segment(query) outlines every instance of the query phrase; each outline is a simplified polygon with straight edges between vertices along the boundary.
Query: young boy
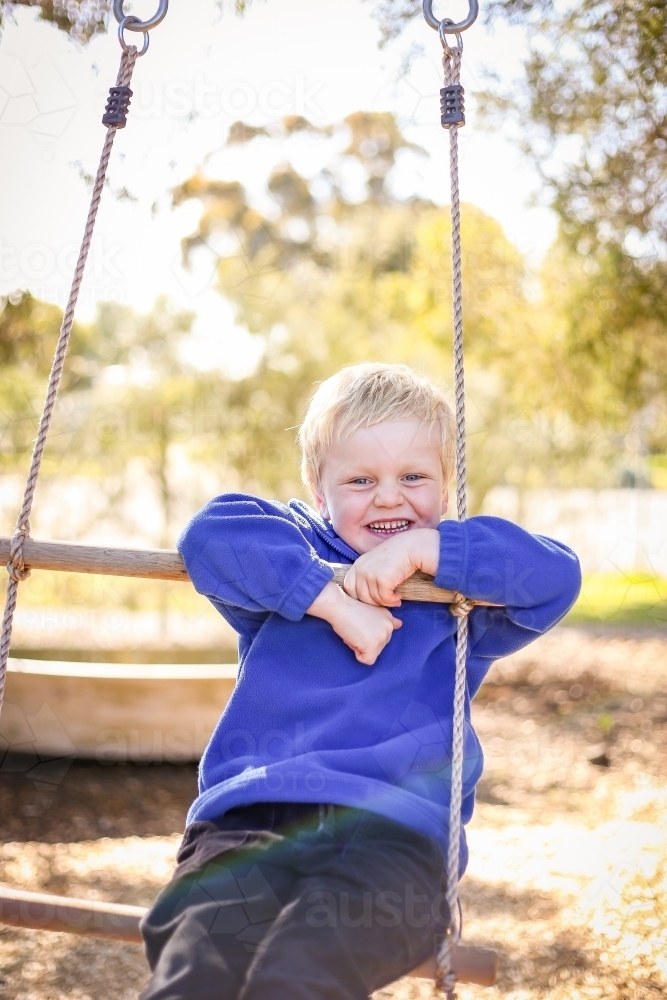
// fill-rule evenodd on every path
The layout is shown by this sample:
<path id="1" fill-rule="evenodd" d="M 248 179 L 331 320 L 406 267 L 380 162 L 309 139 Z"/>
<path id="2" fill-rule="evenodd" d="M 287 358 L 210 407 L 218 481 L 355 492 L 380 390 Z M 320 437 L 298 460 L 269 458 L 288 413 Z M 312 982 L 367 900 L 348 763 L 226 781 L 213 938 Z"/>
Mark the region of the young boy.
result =
<path id="1" fill-rule="evenodd" d="M 495 658 L 514 652 L 558 622 L 575 601 L 581 581 L 577 559 L 567 547 L 492 516 L 445 522 L 453 449 L 453 417 L 445 397 L 427 379 L 400 365 L 365 364 L 347 368 L 319 386 L 300 431 L 304 479 L 313 494 L 316 511 L 296 499 L 285 505 L 235 493 L 213 499 L 187 526 L 178 544 L 192 581 L 239 633 L 239 682 L 200 762 L 200 794 L 191 808 L 174 876 L 142 924 L 152 976 L 143 1000 L 359 1000 L 418 966 L 432 954 L 449 921 L 443 890 L 450 784 L 456 618 L 442 604 L 401 601 L 395 589 L 418 569 L 433 575 L 438 585 L 503 607 L 475 606 L 469 617 L 463 819 L 469 822 L 484 758 L 470 720 L 470 703 Z M 352 564 L 341 590 L 332 581 L 332 561 Z M 461 875 L 468 858 L 462 837 Z"/>

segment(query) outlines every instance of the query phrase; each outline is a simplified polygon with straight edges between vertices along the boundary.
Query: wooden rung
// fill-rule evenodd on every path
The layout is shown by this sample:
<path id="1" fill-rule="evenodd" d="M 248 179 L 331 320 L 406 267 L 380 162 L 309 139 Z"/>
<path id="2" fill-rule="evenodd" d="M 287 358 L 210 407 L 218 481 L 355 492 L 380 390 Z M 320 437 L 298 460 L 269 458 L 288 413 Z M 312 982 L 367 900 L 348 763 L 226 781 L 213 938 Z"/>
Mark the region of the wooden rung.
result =
<path id="1" fill-rule="evenodd" d="M 147 550 L 80 545 L 64 542 L 43 542 L 29 538 L 24 543 L 24 560 L 27 568 L 94 574 L 188 582 L 189 577 L 180 554 L 173 550 Z M 409 600 L 449 604 L 455 599 L 455 592 L 436 587 L 431 576 L 417 572 L 398 588 L 402 597 Z M 10 554 L 10 538 L 0 537 L 0 562 L 7 564 Z M 341 585 L 350 566 L 340 564 L 332 564 L 335 582 Z M 479 605 L 494 606 L 490 602 L 476 601 Z"/>
<path id="2" fill-rule="evenodd" d="M 140 943 L 139 921 L 146 911 L 140 907 L 93 901 L 86 901 L 45 894 L 28 892 L 0 885 L 0 923 L 29 929 L 64 932 L 129 942 Z"/>
<path id="3" fill-rule="evenodd" d="M 456 975 L 457 981 L 484 986 L 492 986 L 497 982 L 498 962 L 498 956 L 494 950 L 468 945 L 455 945 L 453 959 L 453 968 Z M 411 973 L 412 977 L 434 980 L 436 975 L 436 960 L 434 956 Z"/>
<path id="4" fill-rule="evenodd" d="M 64 542 L 43 542 L 29 538 L 24 543 L 24 560 L 27 568 L 54 570 L 58 571 L 157 579 L 189 582 L 189 577 L 179 552 L 170 550 L 145 550 L 81 545 Z M 10 538 L 1 537 L 0 542 L 0 562 L 7 563 L 10 553 Z"/>
<path id="5" fill-rule="evenodd" d="M 82 900 L 31 892 L 0 886 L 0 923 L 20 928 L 69 933 L 141 944 L 140 921 L 147 910 L 141 907 Z M 497 954 L 488 949 L 459 945 L 455 947 L 453 965 L 458 981 L 486 986 L 495 984 L 497 974 Z M 435 979 L 435 958 L 410 973 L 415 977 Z"/>
<path id="6" fill-rule="evenodd" d="M 421 572 L 416 572 L 397 588 L 402 598 L 417 601 L 447 604 L 451 604 L 458 595 L 453 591 L 437 587 L 433 581 L 433 577 Z M 344 564 L 331 564 L 334 570 L 334 579 L 337 584 L 342 587 L 344 579 L 350 567 Z M 484 601 L 475 601 L 475 605 L 496 606 Z"/>

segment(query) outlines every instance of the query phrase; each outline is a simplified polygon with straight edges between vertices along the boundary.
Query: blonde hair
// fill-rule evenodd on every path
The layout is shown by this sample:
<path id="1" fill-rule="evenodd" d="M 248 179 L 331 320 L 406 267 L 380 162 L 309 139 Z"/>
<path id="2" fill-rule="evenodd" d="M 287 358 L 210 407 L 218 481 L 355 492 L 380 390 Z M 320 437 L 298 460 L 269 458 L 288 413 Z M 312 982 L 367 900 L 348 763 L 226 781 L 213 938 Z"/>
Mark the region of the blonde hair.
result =
<path id="1" fill-rule="evenodd" d="M 385 421 L 394 421 L 413 417 L 437 429 L 445 482 L 449 482 L 453 472 L 455 427 L 453 411 L 443 391 L 405 364 L 364 363 L 346 367 L 322 383 L 312 397 L 298 435 L 302 455 L 301 472 L 305 485 L 319 485 L 323 461 L 335 435 L 339 440 L 362 428 L 370 427 Z"/>

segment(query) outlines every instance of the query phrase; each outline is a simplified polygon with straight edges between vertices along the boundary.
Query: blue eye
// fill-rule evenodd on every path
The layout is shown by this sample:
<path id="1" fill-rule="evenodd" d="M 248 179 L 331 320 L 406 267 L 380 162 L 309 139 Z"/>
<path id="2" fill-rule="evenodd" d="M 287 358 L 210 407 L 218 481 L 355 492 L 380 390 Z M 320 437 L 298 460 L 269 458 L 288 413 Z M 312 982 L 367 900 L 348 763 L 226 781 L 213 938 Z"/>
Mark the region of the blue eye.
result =
<path id="1" fill-rule="evenodd" d="M 357 485 L 366 485 L 370 483 L 370 479 L 363 477 L 359 477 L 352 480 L 350 484 Z"/>
<path id="2" fill-rule="evenodd" d="M 409 474 L 403 477 L 406 481 L 411 482 L 417 482 L 425 477 L 418 474 Z"/>

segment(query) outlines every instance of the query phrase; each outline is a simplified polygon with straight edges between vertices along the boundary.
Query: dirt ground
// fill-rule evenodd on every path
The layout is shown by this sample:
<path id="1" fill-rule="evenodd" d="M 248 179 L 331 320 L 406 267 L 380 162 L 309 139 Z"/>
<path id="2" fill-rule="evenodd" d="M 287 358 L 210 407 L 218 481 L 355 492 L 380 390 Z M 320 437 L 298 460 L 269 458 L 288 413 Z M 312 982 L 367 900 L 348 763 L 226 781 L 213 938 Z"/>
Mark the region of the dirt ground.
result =
<path id="1" fill-rule="evenodd" d="M 465 940 L 495 947 L 500 954 L 500 979 L 496 988 L 459 987 L 461 1000 L 576 1000 L 595 997 L 646 1000 L 665 995 L 667 977 L 667 637 L 628 634 L 600 635 L 562 627 L 523 653 L 496 665 L 475 706 L 476 723 L 488 759 L 469 836 L 472 861 L 461 888 L 466 915 Z M 6 758 L 0 769 L 0 811 L 3 841 L 0 850 L 0 882 L 25 889 L 147 905 L 169 875 L 186 808 L 195 793 L 195 766 L 107 765 L 74 761 L 55 777 L 24 758 Z M 4 1000 L 123 1000 L 135 997 L 147 975 L 141 948 L 69 936 L 1 928 L 0 933 L 0 997 Z M 406 979 L 377 993 L 376 1000 L 421 1000 L 432 995 L 429 983 Z"/>

